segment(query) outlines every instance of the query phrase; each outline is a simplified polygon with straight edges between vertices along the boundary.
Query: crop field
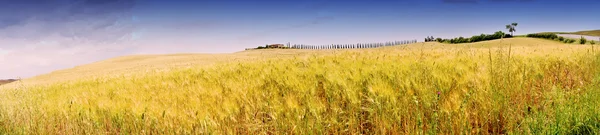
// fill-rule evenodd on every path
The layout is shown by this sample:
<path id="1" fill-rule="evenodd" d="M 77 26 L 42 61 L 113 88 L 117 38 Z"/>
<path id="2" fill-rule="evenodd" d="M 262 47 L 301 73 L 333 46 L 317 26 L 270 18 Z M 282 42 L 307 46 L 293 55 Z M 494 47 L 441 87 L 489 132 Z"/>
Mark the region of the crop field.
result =
<path id="1" fill-rule="evenodd" d="M 576 39 L 580 39 L 582 37 L 586 39 L 587 40 L 589 40 L 600 41 L 600 36 L 588 36 L 584 35 L 568 34 L 557 34 L 558 36 L 562 36 L 567 38 Z"/>
<path id="2" fill-rule="evenodd" d="M 600 49 L 590 45 L 569 45 L 544 39 L 522 38 L 512 38 L 464 44 L 418 43 L 400 46 L 365 49 L 327 50 L 254 50 L 229 54 L 189 54 L 121 57 L 64 70 L 0 86 L 0 132 L 12 134 L 594 134 L 600 131 L 600 86 L 596 85 L 600 78 Z"/>

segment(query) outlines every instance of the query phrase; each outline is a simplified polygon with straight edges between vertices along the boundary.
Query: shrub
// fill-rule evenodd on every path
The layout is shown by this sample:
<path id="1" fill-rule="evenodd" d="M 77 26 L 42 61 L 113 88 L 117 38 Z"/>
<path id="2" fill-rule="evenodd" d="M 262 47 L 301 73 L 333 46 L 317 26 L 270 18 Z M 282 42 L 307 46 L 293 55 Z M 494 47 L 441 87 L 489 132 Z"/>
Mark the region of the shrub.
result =
<path id="1" fill-rule="evenodd" d="M 424 41 L 426 42 L 430 42 L 432 40 L 429 36 L 425 38 Z"/>
<path id="2" fill-rule="evenodd" d="M 525 37 L 539 38 L 552 39 L 554 39 L 558 38 L 560 37 L 553 33 L 532 33 L 534 34 L 529 34 Z"/>
<path id="3" fill-rule="evenodd" d="M 429 36 L 427 37 L 426 37 L 424 41 L 427 42 L 437 41 L 436 40 L 433 36 Z"/>
<path id="4" fill-rule="evenodd" d="M 485 36 L 486 35 L 481 35 L 483 36 L 472 36 L 470 39 L 471 42 L 475 42 L 482 41 Z"/>
<path id="5" fill-rule="evenodd" d="M 494 36 L 496 37 L 500 37 L 507 34 L 505 34 L 505 33 L 501 31 L 498 31 L 494 33 Z"/>
<path id="6" fill-rule="evenodd" d="M 507 34 L 501 31 L 498 31 L 493 34 L 490 35 L 486 34 L 476 35 L 469 38 L 460 37 L 451 39 L 445 39 L 437 38 L 436 41 L 442 43 L 450 43 L 454 44 L 463 43 L 468 43 L 484 41 L 497 39 L 504 38 L 510 38 L 514 36 Z"/>
<path id="7" fill-rule="evenodd" d="M 440 42 L 442 42 L 445 41 L 441 38 L 436 38 L 435 41 Z"/>
<path id="8" fill-rule="evenodd" d="M 450 43 L 455 43 L 453 44 L 462 43 L 470 43 L 470 39 L 468 38 L 460 37 L 458 38 L 450 39 Z"/>
<path id="9" fill-rule="evenodd" d="M 565 38 L 561 36 L 557 38 L 559 42 L 560 41 L 564 41 Z"/>
<path id="10" fill-rule="evenodd" d="M 587 40 L 582 36 L 579 41 L 580 44 L 586 44 L 587 42 Z"/>
<path id="11" fill-rule="evenodd" d="M 471 43 L 472 42 L 470 38 L 459 38 L 458 41 L 458 43 Z"/>
<path id="12" fill-rule="evenodd" d="M 595 44 L 595 41 L 591 40 L 593 41 L 590 41 L 590 44 L 593 45 Z"/>
<path id="13" fill-rule="evenodd" d="M 562 42 L 567 43 L 573 43 L 577 41 L 574 39 L 566 39 Z"/>

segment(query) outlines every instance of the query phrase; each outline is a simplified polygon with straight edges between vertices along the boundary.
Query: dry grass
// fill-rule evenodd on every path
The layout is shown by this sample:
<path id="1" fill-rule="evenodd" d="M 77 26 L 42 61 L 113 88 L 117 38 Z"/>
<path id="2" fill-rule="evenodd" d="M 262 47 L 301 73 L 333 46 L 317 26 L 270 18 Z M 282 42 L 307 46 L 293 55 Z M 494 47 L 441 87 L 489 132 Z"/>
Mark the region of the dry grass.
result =
<path id="1" fill-rule="evenodd" d="M 573 32 L 573 34 L 585 35 L 592 36 L 600 36 L 600 30 L 591 30 L 587 31 L 583 31 Z"/>
<path id="2" fill-rule="evenodd" d="M 69 69 L 59 70 L 53 72 L 22 80 L 22 82 L 18 84 L 14 84 L 6 87 L 14 88 L 24 85 L 28 86 L 33 85 L 44 85 L 85 79 L 104 78 L 123 77 L 142 74 L 149 72 L 165 72 L 174 69 L 179 69 L 189 67 L 209 67 L 216 64 L 225 63 L 230 63 L 248 61 L 272 58 L 299 57 L 307 56 L 310 54 L 327 54 L 340 50 L 320 50 L 318 51 L 312 50 L 253 50 L 227 54 L 175 54 L 153 55 L 138 55 L 118 57 L 80 66 L 77 66 Z"/>
<path id="3" fill-rule="evenodd" d="M 47 86 L 35 85 L 5 88 L 0 93 L 0 132 L 19 134 L 194 134 L 204 133 L 225 134 L 467 134 L 577 134 L 596 133 L 600 127 L 600 88 L 597 83 L 600 60 L 590 46 L 566 45 L 541 39 L 515 38 L 468 44 L 450 45 L 435 43 L 422 43 L 405 46 L 358 50 L 257 50 L 232 54 L 204 55 L 135 56 L 118 58 L 25 80 L 34 85 L 36 81 L 52 82 L 50 78 L 63 77 L 77 80 L 72 82 L 53 82 Z M 94 76 L 87 79 L 79 76 Z"/>

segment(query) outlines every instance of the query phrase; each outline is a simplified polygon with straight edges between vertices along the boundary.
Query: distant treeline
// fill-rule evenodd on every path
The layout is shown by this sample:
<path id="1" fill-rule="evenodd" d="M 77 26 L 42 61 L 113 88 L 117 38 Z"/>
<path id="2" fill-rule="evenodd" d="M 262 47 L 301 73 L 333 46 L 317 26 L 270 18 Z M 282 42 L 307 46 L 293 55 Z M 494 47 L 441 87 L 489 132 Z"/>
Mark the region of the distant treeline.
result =
<path id="1" fill-rule="evenodd" d="M 552 33 L 535 33 L 531 34 L 527 34 L 526 37 L 538 38 L 553 39 L 562 38 L 560 39 L 561 41 L 564 40 L 564 37 L 560 37 L 556 34 Z"/>
<path id="2" fill-rule="evenodd" d="M 469 38 L 461 37 L 450 39 L 435 38 L 432 36 L 425 38 L 425 42 L 432 42 L 434 41 L 442 43 L 449 43 L 453 44 L 466 43 L 470 43 L 484 41 L 497 39 L 506 38 L 510 38 L 514 37 L 510 34 L 507 34 L 501 31 L 499 31 L 492 34 L 482 34 L 477 36 L 473 36 Z M 565 43 L 574 43 L 576 42 L 580 44 L 584 44 L 589 43 L 593 45 L 596 44 L 594 41 L 585 39 L 586 38 L 581 37 L 580 39 L 576 39 L 566 38 L 558 35 L 554 33 L 535 33 L 531 34 L 527 34 L 526 37 L 547 39 L 559 41 Z"/>
<path id="3" fill-rule="evenodd" d="M 469 38 L 461 37 L 450 39 L 434 38 L 433 36 L 425 38 L 425 41 L 428 42 L 432 42 L 434 41 L 442 43 L 449 43 L 453 44 L 466 43 L 470 43 L 484 41 L 498 39 L 505 38 L 509 38 L 513 37 L 512 35 L 504 33 L 505 32 L 499 31 L 492 34 L 484 34 L 473 36 Z"/>
<path id="4" fill-rule="evenodd" d="M 246 48 L 246 50 L 263 49 L 352 49 L 371 48 L 375 48 L 389 46 L 403 45 L 408 44 L 416 43 L 419 41 L 415 40 L 406 40 L 402 41 L 392 41 L 386 42 L 372 43 L 368 43 L 346 44 L 336 44 L 320 45 L 298 44 L 294 44 L 292 45 L 288 43 L 287 46 L 283 44 L 276 44 L 261 46 L 256 47 L 258 48 Z"/>
<path id="5" fill-rule="evenodd" d="M 577 41 L 578 40 L 567 38 L 565 38 L 554 33 L 532 33 L 534 34 L 529 34 L 525 36 L 527 37 L 536 38 L 540 38 L 554 40 L 559 41 L 565 43 L 573 43 Z M 580 40 L 581 44 L 585 44 L 587 42 L 585 38 L 582 37 Z M 594 44 L 593 42 L 592 44 Z"/>
<path id="6" fill-rule="evenodd" d="M 388 46 L 392 46 L 410 44 L 417 43 L 417 40 L 406 40 L 402 41 L 394 41 L 375 43 L 367 43 L 347 44 L 341 44 L 321 45 L 313 45 L 301 44 L 297 44 L 291 45 L 291 47 L 289 48 L 296 49 L 351 49 L 370 48 L 375 48 Z"/>

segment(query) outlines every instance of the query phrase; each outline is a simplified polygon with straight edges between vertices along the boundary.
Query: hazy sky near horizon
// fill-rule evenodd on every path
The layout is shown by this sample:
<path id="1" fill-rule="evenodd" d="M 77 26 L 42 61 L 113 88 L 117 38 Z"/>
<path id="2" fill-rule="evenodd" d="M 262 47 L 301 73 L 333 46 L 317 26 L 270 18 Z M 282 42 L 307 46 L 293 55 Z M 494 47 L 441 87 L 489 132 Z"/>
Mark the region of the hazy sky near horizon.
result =
<path id="1" fill-rule="evenodd" d="M 138 54 L 191 53 L 228 53 L 240 51 L 246 48 L 272 43 L 331 44 L 357 43 L 416 39 L 422 41 L 425 36 L 431 36 L 447 38 L 505 31 L 504 25 L 518 21 L 517 34 L 547 31 L 572 31 L 600 29 L 600 17 L 597 10 L 600 6 L 600 0 L 0 0 L 0 79 L 17 78 L 26 78 L 118 56 Z"/>

